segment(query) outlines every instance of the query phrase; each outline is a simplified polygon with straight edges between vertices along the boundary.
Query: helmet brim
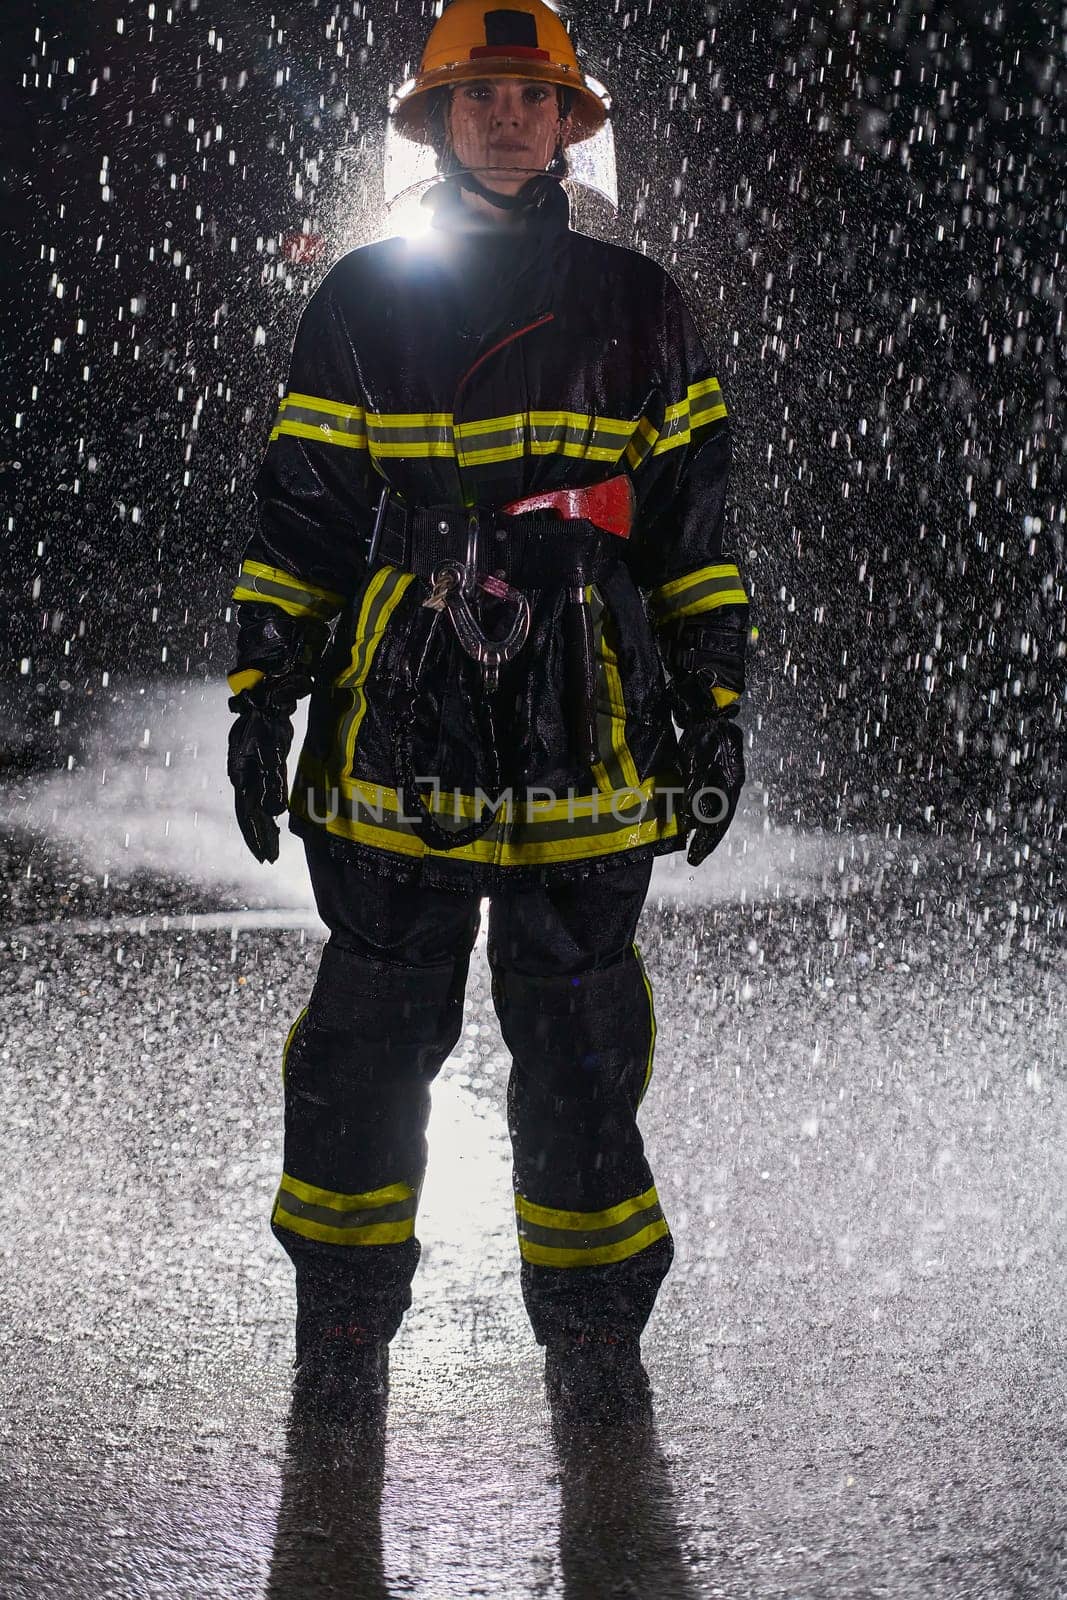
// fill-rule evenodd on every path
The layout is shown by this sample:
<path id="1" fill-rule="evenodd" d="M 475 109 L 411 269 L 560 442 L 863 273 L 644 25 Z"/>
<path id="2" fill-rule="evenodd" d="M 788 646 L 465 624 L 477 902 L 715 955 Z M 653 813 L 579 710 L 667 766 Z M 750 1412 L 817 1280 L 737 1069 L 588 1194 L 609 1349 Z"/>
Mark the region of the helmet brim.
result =
<path id="1" fill-rule="evenodd" d="M 495 78 L 523 79 L 569 89 L 573 96 L 565 145 L 569 146 L 590 138 L 602 128 L 609 115 L 608 103 L 587 84 L 583 77 L 563 65 L 538 62 L 504 55 L 437 68 L 402 86 L 395 95 L 391 107 L 391 119 L 400 135 L 418 143 L 431 143 L 430 113 L 434 91 L 450 88 L 459 84 Z"/>

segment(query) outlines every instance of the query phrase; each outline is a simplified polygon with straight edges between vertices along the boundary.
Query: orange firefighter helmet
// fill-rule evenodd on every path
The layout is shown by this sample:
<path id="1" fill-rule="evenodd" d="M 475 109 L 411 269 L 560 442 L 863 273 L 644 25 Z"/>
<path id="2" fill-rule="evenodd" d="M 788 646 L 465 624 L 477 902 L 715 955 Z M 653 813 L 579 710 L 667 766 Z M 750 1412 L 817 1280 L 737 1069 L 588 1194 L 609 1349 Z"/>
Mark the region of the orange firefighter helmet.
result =
<path id="1" fill-rule="evenodd" d="M 463 82 L 494 77 L 512 77 L 538 81 L 572 90 L 566 143 L 571 146 L 594 136 L 606 122 L 609 102 L 605 89 L 584 74 L 568 32 L 558 14 L 542 0 L 452 0 L 431 31 L 416 77 L 398 90 L 391 115 L 399 135 L 419 143 L 431 143 L 433 136 L 430 114 L 435 98 L 434 92 Z"/>

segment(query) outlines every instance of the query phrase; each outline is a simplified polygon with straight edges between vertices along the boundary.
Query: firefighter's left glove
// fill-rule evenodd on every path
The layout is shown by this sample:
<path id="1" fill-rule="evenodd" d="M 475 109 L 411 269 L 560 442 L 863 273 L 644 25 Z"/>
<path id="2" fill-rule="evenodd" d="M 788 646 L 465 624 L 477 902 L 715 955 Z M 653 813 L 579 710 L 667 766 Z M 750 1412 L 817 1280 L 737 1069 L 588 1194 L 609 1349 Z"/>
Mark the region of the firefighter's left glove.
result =
<path id="1" fill-rule="evenodd" d="M 743 732 L 729 712 L 690 725 L 680 734 L 679 751 L 688 820 L 691 830 L 687 858 L 690 865 L 699 866 L 721 843 L 731 825 L 745 781 Z"/>
<path id="2" fill-rule="evenodd" d="M 268 697 L 246 690 L 230 699 L 229 708 L 237 714 L 230 731 L 227 772 L 234 789 L 237 822 L 249 850 L 260 863 L 276 862 L 279 852 L 279 829 L 275 819 L 286 811 L 288 794 L 286 761 L 293 738 L 291 712 L 270 704 Z"/>

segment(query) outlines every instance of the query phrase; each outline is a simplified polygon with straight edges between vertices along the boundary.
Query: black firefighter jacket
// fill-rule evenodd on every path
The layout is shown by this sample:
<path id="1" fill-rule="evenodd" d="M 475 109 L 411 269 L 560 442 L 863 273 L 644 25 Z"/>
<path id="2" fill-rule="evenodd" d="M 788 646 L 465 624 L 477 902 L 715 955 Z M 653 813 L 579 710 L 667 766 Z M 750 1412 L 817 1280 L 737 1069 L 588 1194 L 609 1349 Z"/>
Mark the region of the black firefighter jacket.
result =
<path id="1" fill-rule="evenodd" d="M 299 324 L 289 378 L 256 485 L 258 517 L 233 595 L 242 607 L 270 605 L 311 625 L 332 624 L 332 637 L 315 674 L 307 735 L 290 799 L 290 825 L 297 834 L 324 828 L 340 854 L 409 880 L 486 892 L 536 876 L 576 875 L 684 844 L 672 709 L 656 633 L 694 621 L 744 622 L 747 602 L 738 568 L 722 549 L 730 438 L 721 389 L 676 285 L 654 260 L 571 230 L 564 192 L 553 183 L 519 230 L 462 226 L 467 213 L 447 183 L 432 193 L 434 224 L 423 238 L 390 238 L 345 255 L 316 290 Z M 595 636 L 596 760 L 575 760 L 569 726 L 559 592 L 533 592 L 530 640 L 504 673 L 493 701 L 499 784 L 484 833 L 457 848 L 436 848 L 423 837 L 399 773 L 398 736 L 402 734 L 438 823 L 467 831 L 485 797 L 488 763 L 477 669 L 455 644 L 429 661 L 412 696 L 412 659 L 425 644 L 429 584 L 400 566 L 367 560 L 370 535 L 383 485 L 407 508 L 496 508 L 538 492 L 597 483 L 621 473 L 631 476 L 637 509 L 629 539 L 603 535 L 606 556 L 586 594 Z M 743 643 L 711 692 L 718 708 L 735 701 L 743 688 Z M 262 677 L 253 654 L 240 656 L 230 684 L 237 693 Z"/>

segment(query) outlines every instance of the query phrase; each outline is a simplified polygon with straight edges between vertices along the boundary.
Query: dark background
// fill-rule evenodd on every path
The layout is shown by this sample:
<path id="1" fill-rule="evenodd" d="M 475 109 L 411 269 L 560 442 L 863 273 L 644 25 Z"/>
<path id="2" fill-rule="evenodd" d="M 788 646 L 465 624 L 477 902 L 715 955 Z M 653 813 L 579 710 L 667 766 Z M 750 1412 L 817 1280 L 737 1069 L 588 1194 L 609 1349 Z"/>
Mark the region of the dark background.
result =
<path id="1" fill-rule="evenodd" d="M 767 5 L 585 0 L 567 8 L 589 67 L 615 94 L 621 197 L 615 220 L 586 204 L 578 223 L 647 249 L 673 269 L 706 327 L 738 433 L 732 532 L 760 632 L 751 663 L 751 767 L 780 817 L 808 824 L 939 830 L 1017 844 L 1019 873 L 1049 880 L 1060 827 L 1065 676 L 1063 451 L 1065 131 L 1063 33 L 1050 8 L 977 4 Z M 36 5 L 4 25 L 1 471 L 6 554 L 2 673 L 9 764 L 77 760 L 75 715 L 54 734 L 57 706 L 130 676 L 215 677 L 227 667 L 227 594 L 250 519 L 250 491 L 302 303 L 332 258 L 377 233 L 384 105 L 390 84 L 408 75 L 433 15 L 419 0 L 140 1 Z M 302 232 L 325 236 L 319 260 L 300 262 Z"/>

